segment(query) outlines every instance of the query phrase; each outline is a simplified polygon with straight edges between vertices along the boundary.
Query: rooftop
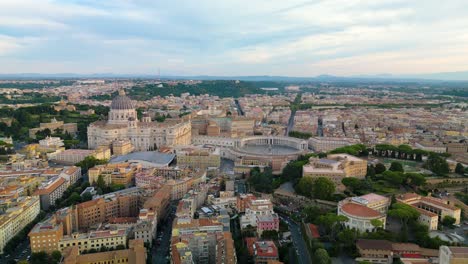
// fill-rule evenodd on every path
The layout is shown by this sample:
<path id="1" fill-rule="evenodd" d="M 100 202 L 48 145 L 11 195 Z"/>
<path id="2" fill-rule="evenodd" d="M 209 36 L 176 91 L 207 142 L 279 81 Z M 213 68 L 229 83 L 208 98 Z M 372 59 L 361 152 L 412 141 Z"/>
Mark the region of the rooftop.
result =
<path id="1" fill-rule="evenodd" d="M 370 193 L 365 195 L 360 196 L 360 198 L 362 198 L 366 200 L 370 203 L 373 203 L 378 202 L 384 200 L 388 200 L 388 198 L 384 196 L 379 195 L 374 193 Z"/>
<path id="2" fill-rule="evenodd" d="M 345 204 L 341 206 L 341 210 L 347 214 L 353 216 L 369 218 L 376 218 L 381 216 L 381 214 L 377 211 L 362 205 L 354 203 L 345 203 Z"/>
<path id="3" fill-rule="evenodd" d="M 356 241 L 356 245 L 359 249 L 368 250 L 388 250 L 388 251 L 392 250 L 392 243 L 386 240 L 377 240 L 363 239 L 359 239 Z"/>
<path id="4" fill-rule="evenodd" d="M 175 154 L 169 154 L 152 151 L 147 151 L 143 152 L 136 152 L 125 155 L 115 157 L 110 160 L 110 163 L 118 163 L 130 161 L 143 161 L 153 163 L 157 165 L 158 166 L 168 166 L 172 161 L 175 157 Z"/>

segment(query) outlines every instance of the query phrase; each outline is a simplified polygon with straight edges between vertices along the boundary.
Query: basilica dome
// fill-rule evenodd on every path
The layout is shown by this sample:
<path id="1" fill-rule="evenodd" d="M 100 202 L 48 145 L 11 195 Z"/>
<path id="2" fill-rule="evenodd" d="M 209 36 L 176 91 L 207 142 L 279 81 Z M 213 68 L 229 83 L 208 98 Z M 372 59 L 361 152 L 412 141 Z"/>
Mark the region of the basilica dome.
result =
<path id="1" fill-rule="evenodd" d="M 127 96 L 126 96 L 124 91 L 120 89 L 119 94 L 119 95 L 115 97 L 112 101 L 111 105 L 111 109 L 118 110 L 128 110 L 135 109 L 136 107 L 133 101 Z"/>

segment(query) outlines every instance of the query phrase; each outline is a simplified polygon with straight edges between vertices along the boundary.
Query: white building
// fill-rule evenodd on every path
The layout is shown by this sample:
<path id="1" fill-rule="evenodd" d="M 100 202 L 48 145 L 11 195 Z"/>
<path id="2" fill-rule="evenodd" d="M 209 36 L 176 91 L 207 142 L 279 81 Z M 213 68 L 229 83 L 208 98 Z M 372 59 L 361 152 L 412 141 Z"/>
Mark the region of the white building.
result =
<path id="1" fill-rule="evenodd" d="M 40 211 L 40 206 L 39 197 L 21 197 L 16 200 L 13 204 L 14 206 L 9 208 L 2 214 L 0 214 L 0 254 L 2 254 L 4 248 L 8 241 L 19 233 L 19 232 L 36 218 Z"/>
<path id="2" fill-rule="evenodd" d="M 154 150 L 164 146 L 190 145 L 191 141 L 191 125 L 190 121 L 181 120 L 175 121 L 167 121 L 162 123 L 156 122 L 152 122 L 149 115 L 144 115 L 141 121 L 138 120 L 135 103 L 121 90 L 118 96 L 114 98 L 111 104 L 108 121 L 97 121 L 88 125 L 88 148 L 94 149 L 102 145 L 111 145 L 113 141 L 126 139 L 130 140 L 135 150 L 140 151 Z"/>
<path id="3" fill-rule="evenodd" d="M 363 196 L 348 198 L 339 202 L 338 205 L 337 214 L 345 216 L 349 219 L 343 224 L 350 229 L 354 228 L 362 232 L 373 232 L 378 226 L 373 226 L 373 220 L 380 220 L 382 228 L 385 228 L 386 222 L 386 215 L 390 201 L 387 197 L 382 196 L 375 194 L 368 194 Z"/>

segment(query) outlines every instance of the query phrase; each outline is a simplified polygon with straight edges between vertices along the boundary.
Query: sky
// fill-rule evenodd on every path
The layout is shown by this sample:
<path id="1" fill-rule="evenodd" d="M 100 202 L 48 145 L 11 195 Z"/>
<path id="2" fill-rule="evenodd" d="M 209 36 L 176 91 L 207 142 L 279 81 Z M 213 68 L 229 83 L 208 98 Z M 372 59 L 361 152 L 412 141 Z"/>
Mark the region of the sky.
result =
<path id="1" fill-rule="evenodd" d="M 0 0 L 0 73 L 74 73 L 157 74 L 159 69 L 162 75 L 217 75 L 221 76 L 250 75 L 311 76 L 326 74 L 345 76 L 375 74 L 413 74 L 460 71 L 468 71 L 468 0 L 380 0 L 376 1 L 340 0 L 307 1 L 301 0 L 169 0 Z"/>

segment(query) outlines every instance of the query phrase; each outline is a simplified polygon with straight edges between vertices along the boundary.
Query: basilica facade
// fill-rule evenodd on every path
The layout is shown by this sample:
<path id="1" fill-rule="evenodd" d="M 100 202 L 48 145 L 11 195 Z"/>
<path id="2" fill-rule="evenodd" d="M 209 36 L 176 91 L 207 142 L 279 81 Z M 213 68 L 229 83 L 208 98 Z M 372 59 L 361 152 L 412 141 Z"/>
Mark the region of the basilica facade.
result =
<path id="1" fill-rule="evenodd" d="M 155 150 L 163 146 L 189 145 L 191 142 L 191 125 L 190 120 L 167 120 L 163 123 L 153 122 L 148 115 L 144 115 L 141 120 L 138 120 L 135 103 L 122 90 L 112 101 L 107 121 L 97 121 L 89 125 L 87 130 L 88 136 L 88 148 L 93 149 L 105 145 L 110 146 L 114 141 L 125 140 L 129 140 L 136 151 L 140 151 Z"/>

